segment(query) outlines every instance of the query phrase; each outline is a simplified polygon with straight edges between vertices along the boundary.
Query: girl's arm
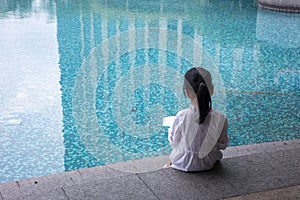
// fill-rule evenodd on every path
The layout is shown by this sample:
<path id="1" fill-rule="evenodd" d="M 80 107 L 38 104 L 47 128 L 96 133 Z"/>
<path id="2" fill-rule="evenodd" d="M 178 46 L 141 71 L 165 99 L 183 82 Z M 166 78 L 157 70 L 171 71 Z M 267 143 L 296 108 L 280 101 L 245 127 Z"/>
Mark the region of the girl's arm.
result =
<path id="1" fill-rule="evenodd" d="M 227 134 L 228 124 L 226 117 L 225 120 L 224 125 L 222 131 L 222 132 L 218 141 L 218 148 L 224 150 L 227 146 L 228 145 L 230 140 Z"/>
<path id="2" fill-rule="evenodd" d="M 183 111 L 179 111 L 181 112 L 178 112 L 172 125 L 168 132 L 168 139 L 171 144 L 172 145 L 173 145 L 179 141 L 180 141 L 181 135 L 182 121 Z"/>

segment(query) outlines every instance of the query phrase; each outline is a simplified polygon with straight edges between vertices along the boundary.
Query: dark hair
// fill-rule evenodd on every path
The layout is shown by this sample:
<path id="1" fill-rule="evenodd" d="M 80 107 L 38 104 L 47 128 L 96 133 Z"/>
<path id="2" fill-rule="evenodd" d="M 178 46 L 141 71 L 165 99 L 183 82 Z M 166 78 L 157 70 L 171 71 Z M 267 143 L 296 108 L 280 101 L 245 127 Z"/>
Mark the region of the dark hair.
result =
<path id="1" fill-rule="evenodd" d="M 212 81 L 210 73 L 206 70 L 202 68 L 192 68 L 186 72 L 184 82 L 184 89 L 185 89 L 189 92 L 194 92 L 192 93 L 196 94 L 198 105 L 198 109 L 200 114 L 199 119 L 199 125 L 203 122 L 210 111 L 212 106 L 211 97 L 209 89 L 210 88 L 212 87 Z M 208 82 L 209 86 L 207 84 Z"/>

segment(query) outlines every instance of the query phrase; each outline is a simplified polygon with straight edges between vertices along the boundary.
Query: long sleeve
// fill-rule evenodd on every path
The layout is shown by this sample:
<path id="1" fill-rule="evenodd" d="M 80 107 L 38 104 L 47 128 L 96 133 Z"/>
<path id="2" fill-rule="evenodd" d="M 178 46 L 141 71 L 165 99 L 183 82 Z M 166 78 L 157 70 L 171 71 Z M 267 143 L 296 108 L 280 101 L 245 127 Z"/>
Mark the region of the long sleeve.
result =
<path id="1" fill-rule="evenodd" d="M 203 123 L 199 124 L 198 120 L 199 116 L 199 112 L 195 109 L 188 109 L 182 113 L 178 113 L 175 118 L 174 123 L 170 131 L 170 141 L 173 149 L 170 156 L 170 160 L 172 161 L 172 168 L 184 171 L 200 171 L 210 169 L 213 167 L 216 161 L 222 159 L 222 154 L 221 150 L 225 149 L 229 143 L 229 139 L 227 135 L 228 124 L 227 120 L 224 115 L 216 111 L 212 110 L 208 115 L 206 119 Z"/>
<path id="2" fill-rule="evenodd" d="M 179 111 L 176 116 L 174 121 L 171 127 L 168 132 L 168 139 L 170 143 L 172 146 L 179 142 L 181 137 L 182 121 L 183 111 Z"/>
<path id="3" fill-rule="evenodd" d="M 228 145 L 230 140 L 227 134 L 228 126 L 228 122 L 226 118 L 224 124 L 222 131 L 222 132 L 218 141 L 218 148 L 222 150 L 224 150 L 227 146 Z"/>

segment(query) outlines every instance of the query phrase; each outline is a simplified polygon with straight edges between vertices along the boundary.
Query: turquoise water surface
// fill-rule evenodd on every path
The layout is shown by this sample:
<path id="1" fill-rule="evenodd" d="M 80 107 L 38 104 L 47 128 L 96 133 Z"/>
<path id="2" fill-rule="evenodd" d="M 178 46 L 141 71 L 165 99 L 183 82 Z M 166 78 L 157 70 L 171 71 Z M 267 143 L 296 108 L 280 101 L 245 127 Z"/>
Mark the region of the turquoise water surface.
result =
<path id="1" fill-rule="evenodd" d="M 212 72 L 215 89 L 213 100 L 213 107 L 226 115 L 229 123 L 228 133 L 231 139 L 231 146 L 296 139 L 300 139 L 300 15 L 275 12 L 257 9 L 256 1 L 244 0 L 221 1 L 129 0 L 88 0 L 6 1 L 0 0 L 0 164 L 0 183 L 78 169 L 169 154 L 170 148 L 167 139 L 167 128 L 162 126 L 162 117 L 171 116 L 190 105 L 182 91 L 183 75 L 190 67 L 201 66 Z"/>

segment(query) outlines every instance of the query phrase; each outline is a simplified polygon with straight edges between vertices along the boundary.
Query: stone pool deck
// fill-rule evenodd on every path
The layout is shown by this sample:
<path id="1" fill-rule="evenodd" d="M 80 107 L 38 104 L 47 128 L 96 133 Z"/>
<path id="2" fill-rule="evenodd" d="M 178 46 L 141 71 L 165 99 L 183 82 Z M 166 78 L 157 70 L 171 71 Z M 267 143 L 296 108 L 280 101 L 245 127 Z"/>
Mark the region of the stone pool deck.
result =
<path id="1" fill-rule="evenodd" d="M 79 199 L 188 199 L 228 199 L 232 200 L 247 199 L 300 199 L 300 140 L 289 141 L 234 147 L 228 148 L 224 153 L 224 159 L 210 171 L 194 173 L 186 173 L 170 169 L 149 170 L 157 163 L 163 163 L 167 161 L 168 157 L 160 157 L 133 162 L 130 164 L 126 163 L 80 170 L 8 183 L 0 184 L 0 200 L 13 199 L 64 199 L 68 200 Z M 127 167 L 132 167 L 132 164 L 138 169 L 146 168 L 144 173 L 133 173 L 125 172 Z M 124 169 L 122 172 L 116 169 Z"/>

